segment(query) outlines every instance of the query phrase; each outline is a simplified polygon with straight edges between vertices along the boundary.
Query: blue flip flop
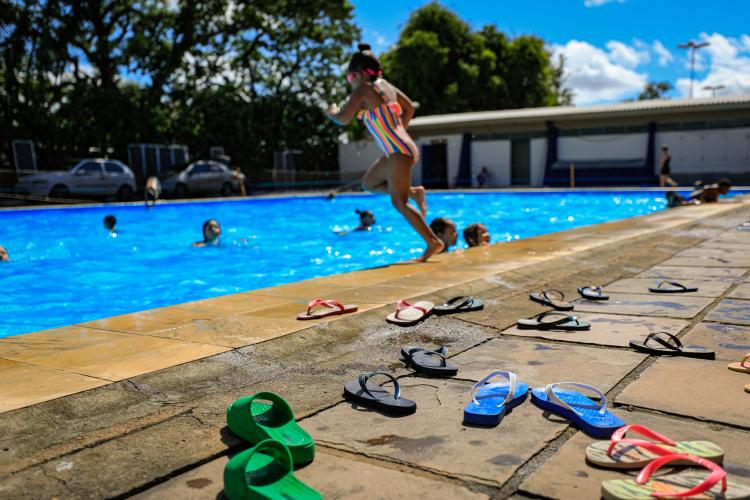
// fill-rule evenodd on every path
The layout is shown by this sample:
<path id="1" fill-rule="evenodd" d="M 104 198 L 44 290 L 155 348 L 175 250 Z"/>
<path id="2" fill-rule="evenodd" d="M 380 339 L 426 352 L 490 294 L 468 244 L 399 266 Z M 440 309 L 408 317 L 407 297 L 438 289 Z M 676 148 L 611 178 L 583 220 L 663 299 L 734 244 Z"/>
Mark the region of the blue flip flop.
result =
<path id="1" fill-rule="evenodd" d="M 498 425 L 508 410 L 523 403 L 528 394 L 528 385 L 523 382 L 519 382 L 515 373 L 508 371 L 494 371 L 473 385 L 471 392 L 472 401 L 464 409 L 464 423 L 473 425 L 490 426 Z M 501 382 L 489 383 L 490 380 L 499 376 L 504 377 L 508 382 Z"/>
<path id="2" fill-rule="evenodd" d="M 609 438 L 614 431 L 626 424 L 621 418 L 607 410 L 605 395 L 597 388 L 584 384 L 573 382 L 561 382 L 546 385 L 546 387 L 534 388 L 531 392 L 532 401 L 536 406 L 566 418 L 586 433 L 593 437 L 604 438 Z M 599 403 L 589 398 L 584 394 L 574 389 L 560 389 L 559 386 L 571 386 L 591 391 L 597 394 L 600 399 Z"/>

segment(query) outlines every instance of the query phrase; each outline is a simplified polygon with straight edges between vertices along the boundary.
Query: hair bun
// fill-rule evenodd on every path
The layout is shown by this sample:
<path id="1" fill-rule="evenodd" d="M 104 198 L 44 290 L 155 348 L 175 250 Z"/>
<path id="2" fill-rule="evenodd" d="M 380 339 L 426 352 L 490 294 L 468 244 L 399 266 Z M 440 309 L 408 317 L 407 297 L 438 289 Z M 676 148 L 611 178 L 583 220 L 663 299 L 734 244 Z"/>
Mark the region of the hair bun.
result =
<path id="1" fill-rule="evenodd" d="M 371 46 L 369 44 L 363 43 L 359 43 L 358 46 L 358 48 L 360 52 L 369 51 L 371 50 Z"/>

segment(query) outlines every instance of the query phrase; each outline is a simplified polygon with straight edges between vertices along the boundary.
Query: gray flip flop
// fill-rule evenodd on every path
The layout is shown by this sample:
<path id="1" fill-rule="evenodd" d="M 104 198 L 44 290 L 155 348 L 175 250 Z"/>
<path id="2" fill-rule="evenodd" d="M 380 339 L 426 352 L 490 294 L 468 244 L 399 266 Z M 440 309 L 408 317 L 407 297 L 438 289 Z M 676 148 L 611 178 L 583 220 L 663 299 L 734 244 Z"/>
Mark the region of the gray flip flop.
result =
<path id="1" fill-rule="evenodd" d="M 551 289 L 547 290 L 543 290 L 540 292 L 534 292 L 529 295 L 530 299 L 534 301 L 561 311 L 573 310 L 574 306 L 570 303 L 564 300 L 565 295 L 562 291 Z"/>
<path id="2" fill-rule="evenodd" d="M 548 311 L 540 314 L 534 318 L 530 319 L 519 319 L 516 326 L 520 329 L 551 330 L 565 330 L 567 331 L 586 330 L 590 329 L 590 323 L 579 319 L 577 317 L 554 311 Z M 558 319 L 549 319 L 551 317 Z M 547 321 L 543 321 L 546 317 Z"/>
<path id="3" fill-rule="evenodd" d="M 446 347 L 442 347 L 433 351 L 415 346 L 406 346 L 401 349 L 401 354 L 405 362 L 419 372 L 429 375 L 443 377 L 455 376 L 458 371 L 458 367 L 446 359 L 448 352 Z"/>
<path id="4" fill-rule="evenodd" d="M 358 380 L 351 381 L 346 383 L 344 389 L 344 396 L 348 401 L 372 408 L 380 410 L 386 413 L 402 415 L 410 414 L 416 412 L 416 402 L 400 397 L 400 386 L 397 380 L 390 374 L 383 372 L 370 372 L 360 374 Z M 380 385 L 369 382 L 369 379 L 377 375 L 382 375 L 388 377 L 393 384 L 394 388 L 394 393 L 392 394 Z"/>
<path id="5" fill-rule="evenodd" d="M 608 300 L 609 296 L 603 293 L 603 290 L 601 286 L 595 286 L 585 286 L 578 289 L 578 291 L 582 297 L 591 300 Z"/>

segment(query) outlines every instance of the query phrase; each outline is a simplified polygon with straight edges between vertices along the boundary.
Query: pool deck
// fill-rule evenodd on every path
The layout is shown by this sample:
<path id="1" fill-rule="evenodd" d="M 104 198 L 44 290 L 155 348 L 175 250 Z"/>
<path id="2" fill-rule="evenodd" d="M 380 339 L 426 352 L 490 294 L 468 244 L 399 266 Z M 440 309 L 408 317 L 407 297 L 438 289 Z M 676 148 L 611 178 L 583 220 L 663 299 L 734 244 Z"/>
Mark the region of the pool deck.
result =
<path id="1" fill-rule="evenodd" d="M 266 389 L 283 394 L 317 444 L 316 460 L 296 475 L 329 498 L 408 498 L 429 493 L 430 498 L 598 498 L 600 481 L 621 475 L 587 466 L 582 452 L 591 439 L 555 417 L 547 417 L 529 401 L 508 415 L 496 429 L 462 427 L 460 418 L 472 384 L 493 369 L 510 369 L 532 386 L 568 379 L 597 385 L 627 423 L 641 423 L 680 439 L 711 439 L 725 448 L 725 469 L 737 479 L 750 484 L 750 395 L 742 391 L 750 376 L 726 370 L 727 363 L 739 360 L 750 348 L 750 233 L 733 229 L 740 222 L 750 219 L 750 198 L 742 197 L 728 203 L 678 209 L 442 256 L 427 264 L 405 264 L 338 275 L 0 339 L 0 496 L 80 498 L 141 495 L 150 498 L 216 498 L 222 488 L 222 469 L 229 456 L 247 447 L 225 427 L 225 407 L 235 399 Z M 612 297 L 609 302 L 578 301 L 575 314 L 593 323 L 590 331 L 578 333 L 519 331 L 514 327 L 516 319 L 540 313 L 546 308 L 528 300 L 528 292 L 551 287 L 575 296 L 578 285 L 603 284 Z M 394 419 L 352 407 L 340 397 L 343 383 L 370 369 L 386 369 L 399 378 L 404 396 L 419 402 L 417 414 Z M 459 316 L 433 317 L 414 328 L 398 328 L 383 321 L 398 298 L 423 298 L 437 303 L 463 293 L 485 298 L 486 310 Z M 656 359 L 630 350 L 627 342 L 659 330 L 674 332 L 687 344 L 708 345 L 716 351 L 716 361 L 675 358 Z M 447 346 L 460 371 L 454 380 L 415 377 L 398 359 L 401 345 Z M 311 297 L 329 297 L 360 305 L 358 314 L 303 323 L 294 319 Z M 697 294 L 657 297 L 646 290 L 661 277 L 698 285 Z"/>

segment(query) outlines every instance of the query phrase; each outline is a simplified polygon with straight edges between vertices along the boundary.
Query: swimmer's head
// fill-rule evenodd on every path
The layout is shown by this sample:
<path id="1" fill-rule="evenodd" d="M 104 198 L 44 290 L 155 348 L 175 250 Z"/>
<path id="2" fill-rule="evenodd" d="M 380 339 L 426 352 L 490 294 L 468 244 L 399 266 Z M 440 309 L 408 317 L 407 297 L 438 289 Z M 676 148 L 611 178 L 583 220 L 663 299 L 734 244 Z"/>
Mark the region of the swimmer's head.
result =
<path id="1" fill-rule="evenodd" d="M 115 216 L 113 215 L 108 215 L 104 217 L 103 223 L 104 227 L 110 231 L 114 231 L 116 226 L 117 221 Z"/>
<path id="2" fill-rule="evenodd" d="M 446 252 L 449 248 L 457 243 L 458 234 L 455 224 L 451 219 L 440 217 L 433 220 L 430 225 L 431 230 L 442 240 L 445 245 Z"/>
<path id="3" fill-rule="evenodd" d="M 490 235 L 485 225 L 481 223 L 475 223 L 466 227 L 463 232 L 464 238 L 469 247 L 482 246 L 490 244 Z"/>
<path id="4" fill-rule="evenodd" d="M 364 82 L 373 81 L 382 75 L 382 67 L 379 60 L 372 51 L 369 44 L 360 43 L 358 46 L 358 52 L 353 55 L 349 64 L 347 71 L 347 79 L 352 86 L 356 88 Z"/>
<path id="5" fill-rule="evenodd" d="M 362 211 L 358 209 L 356 211 L 360 218 L 360 224 L 365 227 L 369 227 L 375 224 L 376 222 L 373 212 L 368 210 Z"/>
<path id="6" fill-rule="evenodd" d="M 0 262 L 6 262 L 10 260 L 9 255 L 6 249 L 1 245 L 0 246 Z"/>
<path id="7" fill-rule="evenodd" d="M 723 195 L 727 194 L 731 190 L 732 184 L 730 180 L 725 178 L 722 178 L 718 183 L 719 192 Z"/>
<path id="8" fill-rule="evenodd" d="M 218 241 L 221 234 L 221 229 L 219 224 L 217 220 L 213 219 L 208 219 L 210 220 L 205 221 L 202 228 L 203 234 L 203 240 L 205 244 L 218 244 Z"/>

